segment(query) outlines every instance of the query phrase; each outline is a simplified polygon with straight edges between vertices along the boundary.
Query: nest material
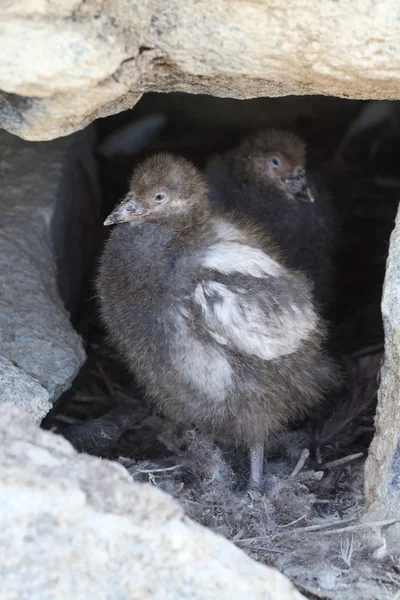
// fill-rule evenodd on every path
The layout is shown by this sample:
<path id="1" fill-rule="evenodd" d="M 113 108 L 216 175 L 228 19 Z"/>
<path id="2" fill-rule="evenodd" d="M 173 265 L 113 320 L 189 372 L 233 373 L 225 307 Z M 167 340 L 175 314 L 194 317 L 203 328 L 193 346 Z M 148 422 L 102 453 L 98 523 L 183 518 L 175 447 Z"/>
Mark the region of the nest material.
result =
<path id="1" fill-rule="evenodd" d="M 101 419 L 113 423 L 124 423 L 118 436 L 96 453 L 118 461 L 128 469 L 134 481 L 149 482 L 172 495 L 183 505 L 188 516 L 231 540 L 255 559 L 277 568 L 287 575 L 304 592 L 318 598 L 362 598 L 370 596 L 379 600 L 393 597 L 400 579 L 397 575 L 395 560 L 387 555 L 379 524 L 363 523 L 363 466 L 372 424 L 381 352 L 347 358 L 353 391 L 337 398 L 329 417 L 321 422 L 321 417 L 281 434 L 268 451 L 264 494 L 250 496 L 244 491 L 248 475 L 248 456 L 217 444 L 194 430 L 185 431 L 150 410 L 116 356 L 104 346 L 95 348 L 81 377 L 70 392 L 70 396 L 49 419 L 50 425 L 59 429 L 85 419 Z M 363 390 L 367 390 L 369 402 L 363 405 Z"/>

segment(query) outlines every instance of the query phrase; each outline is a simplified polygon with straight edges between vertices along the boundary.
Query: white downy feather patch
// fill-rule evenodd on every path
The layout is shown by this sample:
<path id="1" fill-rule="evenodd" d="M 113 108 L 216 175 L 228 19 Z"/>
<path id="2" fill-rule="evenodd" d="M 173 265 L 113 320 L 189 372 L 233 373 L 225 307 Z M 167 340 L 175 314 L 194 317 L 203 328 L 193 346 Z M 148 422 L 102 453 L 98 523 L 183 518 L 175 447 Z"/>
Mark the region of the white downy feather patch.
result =
<path id="1" fill-rule="evenodd" d="M 213 281 L 205 281 L 196 286 L 194 300 L 201 308 L 205 323 L 209 330 L 210 335 L 220 344 L 229 346 L 242 352 L 267 360 L 272 360 L 291 353 L 299 349 L 302 343 L 315 328 L 318 318 L 311 307 L 301 310 L 297 306 L 293 305 L 272 315 L 265 313 L 254 298 L 241 296 L 229 289 L 226 285 Z M 208 296 L 213 296 L 212 302 Z"/>
<path id="2" fill-rule="evenodd" d="M 214 219 L 213 224 L 215 233 L 221 241 L 232 242 L 245 242 L 247 239 L 246 235 L 243 232 L 228 221 L 224 219 Z"/>
<path id="3" fill-rule="evenodd" d="M 271 276 L 277 277 L 285 272 L 283 268 L 274 260 L 259 249 L 235 242 L 222 241 L 214 244 L 208 249 L 202 263 L 203 267 L 216 270 L 224 274 L 239 273 L 259 278 Z"/>
<path id="4" fill-rule="evenodd" d="M 213 402 L 224 401 L 227 392 L 231 386 L 233 373 L 231 367 L 223 349 L 219 349 L 208 344 L 204 344 L 194 336 L 190 332 L 185 319 L 189 318 L 189 314 L 181 306 L 174 316 L 178 331 L 175 340 L 177 347 L 181 350 L 176 355 L 176 361 L 177 367 L 185 378 L 188 384 L 211 398 Z"/>

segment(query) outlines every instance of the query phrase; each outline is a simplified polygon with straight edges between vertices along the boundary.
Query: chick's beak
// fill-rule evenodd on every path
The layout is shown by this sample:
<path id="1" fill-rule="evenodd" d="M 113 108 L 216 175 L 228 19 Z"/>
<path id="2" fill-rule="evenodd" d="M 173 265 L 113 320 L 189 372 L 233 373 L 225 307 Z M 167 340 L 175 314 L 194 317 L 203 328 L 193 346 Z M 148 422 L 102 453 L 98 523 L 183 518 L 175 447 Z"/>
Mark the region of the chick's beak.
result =
<path id="1" fill-rule="evenodd" d="M 299 178 L 299 191 L 297 195 L 299 199 L 313 203 L 315 202 L 315 199 L 312 193 L 312 191 L 307 179 L 306 175 L 305 174 Z"/>
<path id="2" fill-rule="evenodd" d="M 148 209 L 142 204 L 136 200 L 129 194 L 108 216 L 104 222 L 104 225 L 108 226 L 109 225 L 118 224 L 130 221 L 138 217 L 146 216 L 152 212 Z"/>
<path id="3" fill-rule="evenodd" d="M 298 172 L 290 177 L 285 179 L 285 183 L 291 187 L 296 198 L 307 202 L 314 203 L 315 199 L 312 193 L 312 191 L 307 178 L 306 173 L 303 169 L 296 171 Z"/>

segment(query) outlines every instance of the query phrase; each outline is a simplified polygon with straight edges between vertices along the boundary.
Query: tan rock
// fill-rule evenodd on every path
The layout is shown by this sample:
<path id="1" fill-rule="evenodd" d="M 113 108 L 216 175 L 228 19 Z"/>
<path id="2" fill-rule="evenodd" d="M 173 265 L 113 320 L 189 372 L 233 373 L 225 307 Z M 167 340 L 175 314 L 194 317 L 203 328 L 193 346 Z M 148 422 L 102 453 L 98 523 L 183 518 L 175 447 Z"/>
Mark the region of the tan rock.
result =
<path id="1" fill-rule="evenodd" d="M 0 567 L 2 587 L 2 600 L 62 600 L 105 600 L 111 598 L 122 600 L 170 599 L 205 600 L 299 600 L 303 597 L 283 575 L 253 561 L 231 543 L 189 520 L 179 505 L 168 496 L 150 485 L 133 483 L 125 469 L 118 464 L 76 453 L 65 439 L 40 429 L 29 422 L 25 414 L 12 405 L 0 405 L 0 444 L 3 450 L 0 454 L 0 526 L 2 533 L 0 548 Z"/>
<path id="2" fill-rule="evenodd" d="M 398 66 L 400 51 L 400 4 L 387 0 L 372 3 L 368 0 L 350 2 L 290 0 L 285 3 L 268 0 L 225 0 L 186 2 L 178 0 L 115 0 L 106 2 L 99 0 L 51 2 L 47 0 L 8 0 L 0 6 L 0 88 L 0 125 L 9 131 L 31 140 L 46 140 L 75 131 L 98 117 L 118 112 L 134 105 L 142 93 L 149 91 L 183 91 L 239 98 L 296 94 L 321 94 L 355 98 L 400 99 L 400 72 Z"/>

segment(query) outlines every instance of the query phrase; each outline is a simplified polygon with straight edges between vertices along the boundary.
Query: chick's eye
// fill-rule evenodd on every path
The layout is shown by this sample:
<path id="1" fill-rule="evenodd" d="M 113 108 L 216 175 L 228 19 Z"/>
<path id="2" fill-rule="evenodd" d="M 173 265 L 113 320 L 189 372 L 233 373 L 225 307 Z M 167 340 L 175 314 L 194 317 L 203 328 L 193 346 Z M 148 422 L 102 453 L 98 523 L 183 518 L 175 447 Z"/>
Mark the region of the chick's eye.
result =
<path id="1" fill-rule="evenodd" d="M 274 157 L 270 159 L 271 164 L 276 167 L 280 166 L 281 162 L 280 164 L 280 159 L 276 157 Z"/>
<path id="2" fill-rule="evenodd" d="M 153 200 L 158 203 L 160 203 L 164 201 L 166 197 L 165 194 L 161 193 L 158 193 L 154 195 Z"/>

